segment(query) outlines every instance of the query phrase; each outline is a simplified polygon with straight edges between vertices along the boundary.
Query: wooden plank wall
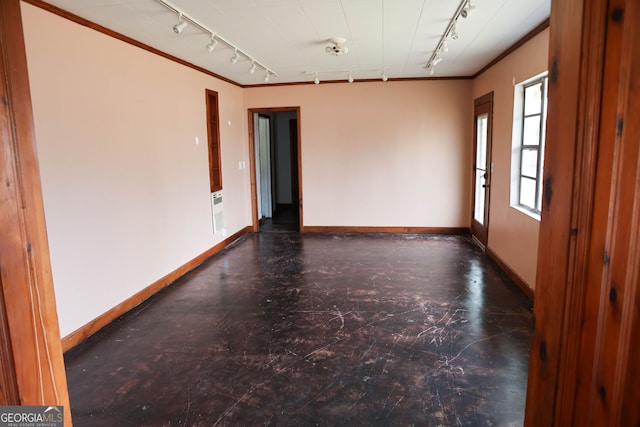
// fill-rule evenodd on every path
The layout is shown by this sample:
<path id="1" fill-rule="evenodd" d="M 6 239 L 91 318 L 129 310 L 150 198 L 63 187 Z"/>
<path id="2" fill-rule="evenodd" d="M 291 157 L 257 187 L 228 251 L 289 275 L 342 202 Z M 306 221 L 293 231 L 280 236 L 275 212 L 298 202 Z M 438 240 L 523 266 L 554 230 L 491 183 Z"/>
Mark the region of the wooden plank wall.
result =
<path id="1" fill-rule="evenodd" d="M 636 0 L 557 0 L 552 2 L 550 45 L 550 79 L 547 148 L 545 157 L 544 196 L 534 313 L 536 322 L 531 354 L 525 424 L 529 426 L 602 425 L 640 425 L 640 371 L 638 367 L 640 330 L 640 112 L 640 32 L 636 29 L 640 18 L 640 3 Z"/>

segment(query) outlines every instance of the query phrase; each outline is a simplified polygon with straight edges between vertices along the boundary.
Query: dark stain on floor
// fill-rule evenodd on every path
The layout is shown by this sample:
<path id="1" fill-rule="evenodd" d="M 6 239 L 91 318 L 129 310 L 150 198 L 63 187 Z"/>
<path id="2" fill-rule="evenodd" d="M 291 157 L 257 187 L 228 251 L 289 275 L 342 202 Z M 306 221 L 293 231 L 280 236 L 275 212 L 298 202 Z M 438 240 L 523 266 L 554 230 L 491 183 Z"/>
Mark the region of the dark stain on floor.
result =
<path id="1" fill-rule="evenodd" d="M 249 234 L 65 355 L 74 426 L 338 426 L 515 426 L 523 424 L 530 337 L 532 332 L 531 303 L 467 236 L 355 234 L 305 234 L 284 232 Z"/>

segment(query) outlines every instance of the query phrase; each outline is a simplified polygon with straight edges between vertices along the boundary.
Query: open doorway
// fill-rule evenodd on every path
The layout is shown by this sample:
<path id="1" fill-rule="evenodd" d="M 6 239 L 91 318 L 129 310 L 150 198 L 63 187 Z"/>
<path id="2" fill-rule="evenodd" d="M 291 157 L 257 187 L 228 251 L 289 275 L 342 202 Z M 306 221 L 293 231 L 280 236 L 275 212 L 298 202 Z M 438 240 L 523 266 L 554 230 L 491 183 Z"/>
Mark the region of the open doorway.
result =
<path id="1" fill-rule="evenodd" d="M 250 155 L 252 193 L 253 231 L 299 231 L 302 226 L 302 210 L 300 180 L 299 107 L 282 108 L 249 109 Z"/>

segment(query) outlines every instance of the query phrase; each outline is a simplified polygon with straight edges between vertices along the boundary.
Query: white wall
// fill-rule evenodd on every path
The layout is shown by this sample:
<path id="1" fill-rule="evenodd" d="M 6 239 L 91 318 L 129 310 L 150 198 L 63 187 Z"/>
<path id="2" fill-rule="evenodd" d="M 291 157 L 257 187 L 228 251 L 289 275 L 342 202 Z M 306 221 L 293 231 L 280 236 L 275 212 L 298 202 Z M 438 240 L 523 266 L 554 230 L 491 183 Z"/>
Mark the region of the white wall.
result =
<path id="1" fill-rule="evenodd" d="M 498 63 L 473 80 L 472 95 L 476 98 L 493 91 L 494 95 L 492 157 L 494 168 L 492 175 L 488 247 L 533 289 L 535 285 L 538 247 L 539 220 L 535 219 L 510 205 L 513 116 L 514 106 L 514 85 L 546 71 L 548 62 L 549 29 L 539 34 Z"/>
<path id="2" fill-rule="evenodd" d="M 470 220 L 471 92 L 471 80 L 448 80 L 442 81 L 367 82 L 249 88 L 244 90 L 245 108 L 255 108 L 300 106 L 303 212 L 304 226 L 406 226 L 429 227 L 468 227 Z"/>
<path id="3" fill-rule="evenodd" d="M 226 227 L 230 235 L 250 224 L 249 169 L 238 171 L 238 161 L 248 161 L 246 119 L 241 89 L 26 4 L 22 2 L 22 9 L 39 160 L 55 290 L 62 336 L 67 335 L 221 241 L 221 234 L 212 235 L 209 189 L 205 87 L 219 92 L 222 163 Z"/>

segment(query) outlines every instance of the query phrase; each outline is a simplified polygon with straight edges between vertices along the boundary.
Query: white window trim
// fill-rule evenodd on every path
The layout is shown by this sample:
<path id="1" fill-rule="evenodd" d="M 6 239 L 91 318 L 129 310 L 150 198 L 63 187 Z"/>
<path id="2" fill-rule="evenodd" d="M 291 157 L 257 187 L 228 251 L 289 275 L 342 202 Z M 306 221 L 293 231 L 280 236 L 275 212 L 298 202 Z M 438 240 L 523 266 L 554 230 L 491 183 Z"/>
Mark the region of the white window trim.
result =
<path id="1" fill-rule="evenodd" d="M 527 206 L 520 204 L 520 182 L 523 123 L 524 97 L 524 87 L 535 81 L 547 77 L 548 73 L 546 71 L 519 83 L 514 83 L 514 101 L 512 137 L 511 172 L 510 195 L 510 206 L 519 211 L 526 214 L 536 220 L 540 221 L 540 212 Z M 545 91 L 545 97 L 543 101 L 543 120 L 541 132 L 543 144 L 540 148 L 540 161 L 543 162 L 545 142 L 547 107 L 547 95 Z M 542 193 L 542 167 L 539 176 L 540 193 Z"/>
<path id="2" fill-rule="evenodd" d="M 511 205 L 511 209 L 512 208 L 540 222 L 541 218 L 541 217 L 540 213 L 537 213 L 527 208 L 520 205 Z"/>

